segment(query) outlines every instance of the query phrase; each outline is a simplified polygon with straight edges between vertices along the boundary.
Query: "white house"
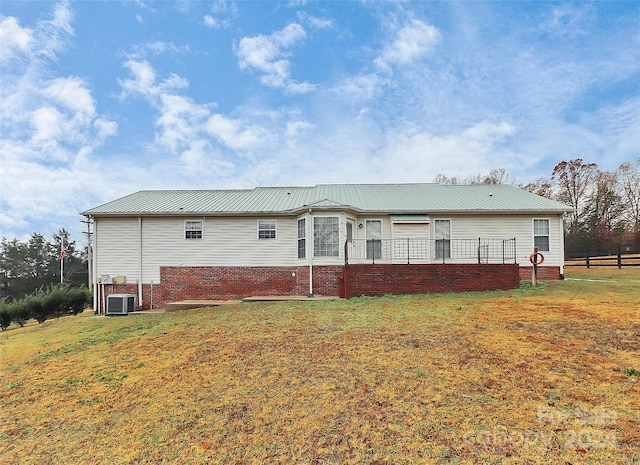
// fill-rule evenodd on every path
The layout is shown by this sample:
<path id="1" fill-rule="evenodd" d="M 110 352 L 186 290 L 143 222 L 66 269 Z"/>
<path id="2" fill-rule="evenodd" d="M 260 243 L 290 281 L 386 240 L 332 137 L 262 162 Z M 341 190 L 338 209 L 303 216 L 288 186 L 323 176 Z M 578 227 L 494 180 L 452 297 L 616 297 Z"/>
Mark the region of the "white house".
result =
<path id="1" fill-rule="evenodd" d="M 237 190 L 175 190 L 141 191 L 82 212 L 93 224 L 93 274 L 96 278 L 96 290 L 106 293 L 129 292 L 137 294 L 140 307 L 147 308 L 177 300 L 239 298 L 254 295 L 345 295 L 343 284 L 349 266 L 358 266 L 358 276 L 382 266 L 396 277 L 408 265 L 407 273 L 433 273 L 432 266 L 458 267 L 477 274 L 485 270 L 513 269 L 516 264 L 519 279 L 527 279 L 531 271 L 530 255 L 535 247 L 544 255 L 544 262 L 538 269 L 542 279 L 560 279 L 563 275 L 563 214 L 572 210 L 568 206 L 507 185 L 447 185 L 416 183 L 412 184 L 347 184 L 298 187 L 267 187 Z M 409 292 L 431 292 L 418 286 Z M 391 292 L 402 293 L 408 291 L 401 286 Z"/>

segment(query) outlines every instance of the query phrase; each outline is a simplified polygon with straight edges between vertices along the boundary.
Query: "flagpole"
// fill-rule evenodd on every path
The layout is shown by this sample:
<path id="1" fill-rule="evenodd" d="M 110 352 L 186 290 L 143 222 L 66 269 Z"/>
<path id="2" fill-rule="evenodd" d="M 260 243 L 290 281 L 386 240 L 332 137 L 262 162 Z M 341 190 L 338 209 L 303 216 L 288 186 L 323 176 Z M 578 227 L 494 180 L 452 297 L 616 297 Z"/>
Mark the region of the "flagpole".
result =
<path id="1" fill-rule="evenodd" d="M 64 240 L 62 237 L 61 241 L 60 258 L 60 281 L 61 285 L 63 283 L 64 263 L 65 252 L 64 245 Z"/>

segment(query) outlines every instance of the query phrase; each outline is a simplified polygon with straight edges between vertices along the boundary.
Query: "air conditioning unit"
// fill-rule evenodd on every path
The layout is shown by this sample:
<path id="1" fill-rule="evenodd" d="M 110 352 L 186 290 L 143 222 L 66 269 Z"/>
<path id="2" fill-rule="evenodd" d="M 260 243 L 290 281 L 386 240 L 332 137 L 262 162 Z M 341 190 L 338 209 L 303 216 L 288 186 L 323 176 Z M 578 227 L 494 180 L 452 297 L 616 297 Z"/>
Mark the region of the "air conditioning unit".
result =
<path id="1" fill-rule="evenodd" d="M 106 315 L 126 315 L 130 312 L 133 312 L 135 309 L 135 301 L 136 297 L 132 294 L 112 294 L 107 297 L 107 304 Z"/>

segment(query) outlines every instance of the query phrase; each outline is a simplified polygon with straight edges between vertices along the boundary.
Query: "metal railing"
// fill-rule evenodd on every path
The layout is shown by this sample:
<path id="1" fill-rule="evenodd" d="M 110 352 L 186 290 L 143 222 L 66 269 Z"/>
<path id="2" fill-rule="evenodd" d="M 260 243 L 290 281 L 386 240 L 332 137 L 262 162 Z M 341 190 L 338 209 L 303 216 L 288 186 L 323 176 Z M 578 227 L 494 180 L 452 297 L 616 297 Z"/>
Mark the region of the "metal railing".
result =
<path id="1" fill-rule="evenodd" d="M 417 263 L 490 263 L 495 264 L 516 263 L 516 239 L 488 239 L 484 238 L 470 239 L 408 239 L 377 239 L 373 240 L 357 239 L 346 241 L 344 246 L 345 264 L 354 263 L 404 263 L 408 264 Z"/>

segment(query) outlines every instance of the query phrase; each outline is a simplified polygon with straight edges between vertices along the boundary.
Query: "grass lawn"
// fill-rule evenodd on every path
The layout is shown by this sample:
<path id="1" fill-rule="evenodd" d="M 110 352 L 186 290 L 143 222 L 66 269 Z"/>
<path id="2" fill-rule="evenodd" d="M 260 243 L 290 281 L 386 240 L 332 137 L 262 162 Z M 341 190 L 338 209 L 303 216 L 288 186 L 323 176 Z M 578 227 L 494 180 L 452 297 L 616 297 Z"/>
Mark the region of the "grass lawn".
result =
<path id="1" fill-rule="evenodd" d="M 0 464 L 53 464 L 499 464 L 640 464 L 640 270 L 567 268 L 567 280 L 502 292 L 363 298 L 341 301 L 245 303 L 233 306 L 170 313 L 106 317 L 87 313 L 0 332 Z"/>

